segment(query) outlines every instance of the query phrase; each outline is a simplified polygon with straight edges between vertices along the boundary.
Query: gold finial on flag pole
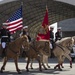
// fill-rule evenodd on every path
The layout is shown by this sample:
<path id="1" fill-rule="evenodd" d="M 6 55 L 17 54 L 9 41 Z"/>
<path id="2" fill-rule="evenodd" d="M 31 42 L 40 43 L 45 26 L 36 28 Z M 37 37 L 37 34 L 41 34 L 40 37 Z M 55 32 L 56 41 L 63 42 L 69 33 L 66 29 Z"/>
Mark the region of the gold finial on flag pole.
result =
<path id="1" fill-rule="evenodd" d="M 48 13 L 48 8 L 46 4 L 46 9 Z"/>

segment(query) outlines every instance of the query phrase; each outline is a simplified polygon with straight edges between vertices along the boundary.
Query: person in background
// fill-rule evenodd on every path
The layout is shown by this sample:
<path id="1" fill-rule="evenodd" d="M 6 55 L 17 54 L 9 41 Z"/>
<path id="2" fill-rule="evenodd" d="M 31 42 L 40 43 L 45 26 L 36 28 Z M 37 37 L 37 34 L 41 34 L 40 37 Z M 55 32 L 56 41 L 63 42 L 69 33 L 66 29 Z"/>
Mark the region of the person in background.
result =
<path id="1" fill-rule="evenodd" d="M 8 29 L 6 29 L 7 27 L 8 26 L 4 23 L 3 22 L 2 28 L 0 30 L 0 36 L 1 40 L 2 52 L 2 57 L 5 57 L 6 55 L 6 47 L 7 43 L 11 42 L 10 41 L 10 33 Z"/>
<path id="2" fill-rule="evenodd" d="M 53 31 L 54 27 L 50 27 L 50 42 L 52 46 L 52 50 L 54 47 L 54 35 Z"/>
<path id="3" fill-rule="evenodd" d="M 60 26 L 57 30 L 57 32 L 55 34 L 55 43 L 57 40 L 61 40 L 62 36 L 61 35 L 61 28 Z"/>
<path id="4" fill-rule="evenodd" d="M 23 30 L 20 35 L 20 36 L 24 35 L 28 35 L 27 36 L 29 40 L 29 43 L 31 41 L 31 37 L 29 35 L 28 30 L 28 26 L 24 26 L 23 29 Z"/>
<path id="5" fill-rule="evenodd" d="M 55 43 L 54 40 L 54 32 L 53 34 L 54 27 L 52 25 L 50 28 L 50 32 L 49 30 L 50 34 L 50 42 L 51 54 L 51 58 L 54 57 L 53 51 Z"/>

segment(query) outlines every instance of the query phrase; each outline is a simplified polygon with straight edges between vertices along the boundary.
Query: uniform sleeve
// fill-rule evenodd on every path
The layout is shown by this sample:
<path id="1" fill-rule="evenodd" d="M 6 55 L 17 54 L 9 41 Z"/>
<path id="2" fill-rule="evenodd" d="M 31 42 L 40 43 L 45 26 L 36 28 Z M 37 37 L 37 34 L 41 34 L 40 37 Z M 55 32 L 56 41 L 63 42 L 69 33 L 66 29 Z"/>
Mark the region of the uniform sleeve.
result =
<path id="1" fill-rule="evenodd" d="M 55 36 L 57 36 L 57 32 L 56 31 Z"/>
<path id="2" fill-rule="evenodd" d="M 1 37 L 1 28 L 0 30 L 0 39 Z"/>
<path id="3" fill-rule="evenodd" d="M 11 35 L 8 29 L 7 31 L 9 39 Z"/>

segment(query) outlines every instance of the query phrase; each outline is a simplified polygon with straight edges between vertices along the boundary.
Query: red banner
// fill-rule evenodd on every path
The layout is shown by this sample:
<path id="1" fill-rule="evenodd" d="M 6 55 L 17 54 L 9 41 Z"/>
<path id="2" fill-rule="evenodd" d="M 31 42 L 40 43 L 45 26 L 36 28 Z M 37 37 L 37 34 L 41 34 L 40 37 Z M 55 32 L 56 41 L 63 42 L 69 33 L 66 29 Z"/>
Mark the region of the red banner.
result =
<path id="1" fill-rule="evenodd" d="M 48 9 L 46 5 L 46 11 L 42 25 L 46 32 L 46 34 L 38 34 L 37 36 L 37 40 L 49 40 L 50 34 L 49 34 L 48 21 Z"/>
<path id="2" fill-rule="evenodd" d="M 49 32 L 45 34 L 38 34 L 37 37 L 37 41 L 42 40 L 49 40 Z"/>

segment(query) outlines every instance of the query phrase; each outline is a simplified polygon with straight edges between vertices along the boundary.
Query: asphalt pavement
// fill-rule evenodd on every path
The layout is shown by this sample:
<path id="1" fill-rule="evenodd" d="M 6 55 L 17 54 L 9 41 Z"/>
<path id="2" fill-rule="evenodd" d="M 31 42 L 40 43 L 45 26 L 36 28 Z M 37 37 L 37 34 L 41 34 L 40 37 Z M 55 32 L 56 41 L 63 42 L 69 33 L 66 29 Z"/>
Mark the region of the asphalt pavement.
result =
<path id="1" fill-rule="evenodd" d="M 49 70 L 44 70 L 43 66 L 42 68 L 42 72 L 39 71 L 39 65 L 37 61 L 35 60 L 33 64 L 33 68 L 35 69 L 31 69 L 29 64 L 29 70 L 31 71 L 27 72 L 25 66 L 26 68 L 26 60 L 24 58 L 20 58 L 18 61 L 18 65 L 21 70 L 21 75 L 70 75 L 75 75 L 75 59 L 73 62 L 73 66 L 74 67 L 70 68 L 69 61 L 67 59 L 65 60 L 63 66 L 64 64 L 64 68 L 62 68 L 62 71 L 57 70 L 59 69 L 54 70 L 54 67 L 57 63 L 57 59 L 55 58 L 49 58 L 49 64 L 50 68 L 47 69 Z M 14 61 L 11 59 L 7 62 L 7 64 L 3 73 L 0 73 L 0 75 L 20 75 L 20 74 L 17 73 L 15 67 Z M 3 61 L 0 57 L 0 68 L 1 68 Z"/>

